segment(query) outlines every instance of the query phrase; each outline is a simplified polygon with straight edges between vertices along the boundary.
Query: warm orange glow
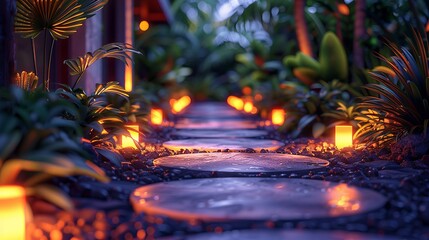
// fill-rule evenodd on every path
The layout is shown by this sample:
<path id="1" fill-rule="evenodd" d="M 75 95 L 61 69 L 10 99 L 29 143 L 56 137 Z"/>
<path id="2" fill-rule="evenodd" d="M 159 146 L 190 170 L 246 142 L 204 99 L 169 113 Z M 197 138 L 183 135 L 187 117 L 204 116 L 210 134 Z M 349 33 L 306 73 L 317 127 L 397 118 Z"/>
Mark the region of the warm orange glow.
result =
<path id="1" fill-rule="evenodd" d="M 162 109 L 152 108 L 150 114 L 151 123 L 154 125 L 162 125 L 163 121 L 163 113 Z"/>
<path id="2" fill-rule="evenodd" d="M 257 114 L 258 112 L 258 110 L 254 105 L 250 113 L 253 114 Z"/>
<path id="3" fill-rule="evenodd" d="M 335 215 L 340 214 L 354 212 L 360 209 L 359 196 L 358 192 L 354 189 L 342 183 L 335 187 L 327 189 L 328 195 L 328 203 L 332 208 L 331 213 Z"/>
<path id="4" fill-rule="evenodd" d="M 0 189 L 0 239 L 26 240 L 25 225 L 25 210 L 26 204 L 25 195 L 25 191 L 22 187 L 18 186 L 1 186 Z"/>
<path id="5" fill-rule="evenodd" d="M 338 12 L 343 15 L 348 16 L 350 13 L 350 11 L 347 5 L 343 3 L 341 3 L 337 5 Z"/>
<path id="6" fill-rule="evenodd" d="M 125 16 L 125 42 L 128 44 L 133 45 L 133 21 L 134 23 L 133 14 L 133 0 L 126 0 L 125 3 L 125 9 L 126 7 Z M 132 68 L 133 64 L 129 63 L 125 66 L 124 81 L 124 87 L 126 91 L 132 91 L 133 85 L 133 70 Z M 130 54 L 131 57 L 131 53 L 127 53 Z"/>
<path id="7" fill-rule="evenodd" d="M 347 147 L 351 147 L 353 146 L 353 142 L 352 135 L 353 137 L 352 130 L 352 126 L 342 125 L 344 126 L 335 126 L 335 144 L 338 149 L 341 149 Z"/>
<path id="8" fill-rule="evenodd" d="M 148 30 L 150 26 L 148 21 L 144 20 L 140 22 L 139 27 L 140 30 L 143 31 L 143 32 Z"/>
<path id="9" fill-rule="evenodd" d="M 130 147 L 136 149 L 137 149 L 137 147 L 135 141 L 139 142 L 139 126 L 137 125 L 127 125 L 128 131 L 130 133 L 131 137 L 126 136 L 122 136 L 121 140 L 122 140 L 121 144 L 122 148 Z"/>
<path id="10" fill-rule="evenodd" d="M 243 87 L 242 92 L 244 95 L 250 95 L 252 93 L 252 89 L 250 87 L 246 86 L 247 87 Z"/>
<path id="11" fill-rule="evenodd" d="M 255 101 L 257 101 L 258 102 L 263 100 L 263 95 L 259 93 L 257 93 L 257 95 L 256 93 L 254 97 Z"/>
<path id="12" fill-rule="evenodd" d="M 227 103 L 232 107 L 240 111 L 243 110 L 244 104 L 243 100 L 235 96 L 229 96 L 227 99 Z"/>
<path id="13" fill-rule="evenodd" d="M 246 101 L 244 104 L 243 110 L 245 111 L 243 112 L 250 113 L 251 113 L 254 107 L 253 103 L 251 102 L 253 101 Z"/>
<path id="14" fill-rule="evenodd" d="M 191 98 L 188 96 L 184 96 L 178 99 L 179 100 L 174 99 L 170 99 L 170 105 L 173 113 L 179 113 L 183 111 L 191 102 Z"/>
<path id="15" fill-rule="evenodd" d="M 283 109 L 273 109 L 271 115 L 271 120 L 273 125 L 277 125 L 279 126 L 283 125 L 283 124 L 285 120 L 285 110 Z"/>

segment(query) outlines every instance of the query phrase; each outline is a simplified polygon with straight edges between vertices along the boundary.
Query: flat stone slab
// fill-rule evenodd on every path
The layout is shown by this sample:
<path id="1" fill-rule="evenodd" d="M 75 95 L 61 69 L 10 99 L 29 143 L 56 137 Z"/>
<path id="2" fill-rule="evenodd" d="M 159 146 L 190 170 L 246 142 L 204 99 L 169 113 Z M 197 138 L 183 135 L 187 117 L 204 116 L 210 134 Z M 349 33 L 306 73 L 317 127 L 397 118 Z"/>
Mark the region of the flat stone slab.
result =
<path id="1" fill-rule="evenodd" d="M 243 178 L 211 178 L 174 181 L 153 184 L 138 188 L 131 194 L 130 201 L 135 211 L 155 215 L 163 215 L 171 218 L 185 220 L 216 221 L 254 221 L 287 220 L 322 219 L 359 214 L 382 207 L 386 203 L 386 198 L 377 192 L 368 189 L 352 187 L 342 183 L 336 183 L 325 181 L 302 179 L 268 178 L 261 178 L 245 177 Z"/>
<path id="2" fill-rule="evenodd" d="M 172 168 L 213 172 L 213 171 L 231 173 L 268 173 L 289 172 L 306 171 L 319 169 L 328 166 L 329 162 L 325 160 L 317 158 L 304 156 L 286 154 L 270 153 L 235 153 L 208 153 L 184 154 L 162 157 L 154 160 L 154 164 L 158 166 Z"/>
<path id="3" fill-rule="evenodd" d="M 222 118 L 242 116 L 242 114 L 238 111 L 230 107 L 226 104 L 222 102 L 217 103 L 215 102 L 209 102 L 205 103 L 195 103 L 190 106 L 185 110 L 183 114 L 180 115 L 184 116 L 188 116 L 194 118 Z"/>
<path id="4" fill-rule="evenodd" d="M 257 122 L 253 121 L 241 119 L 191 119 L 188 118 L 184 119 L 180 119 L 175 125 L 175 129 L 252 129 L 257 128 Z"/>
<path id="5" fill-rule="evenodd" d="M 228 139 L 216 138 L 201 138 L 197 139 L 193 139 L 175 140 L 168 141 L 163 143 L 163 146 L 169 149 L 177 151 L 183 149 L 187 149 L 191 150 L 196 149 L 202 151 L 211 151 L 224 150 L 228 149 L 231 151 L 243 151 L 249 148 L 259 151 L 265 149 L 274 151 L 283 146 L 283 143 L 275 140 L 252 139 L 244 138 L 232 138 Z"/>
<path id="6" fill-rule="evenodd" d="M 180 137 L 201 138 L 245 138 L 260 137 L 268 135 L 268 132 L 263 130 L 244 129 L 232 130 L 226 130 L 204 129 L 197 129 L 193 130 L 189 129 L 185 129 L 183 130 L 176 130 L 176 131 L 172 133 L 172 135 Z"/>
<path id="7" fill-rule="evenodd" d="M 219 233 L 205 233 L 185 236 L 161 238 L 158 240 L 244 240 L 242 239 L 251 240 L 283 239 L 298 240 L 310 240 L 314 239 L 321 240 L 398 240 L 401 238 L 390 236 L 386 236 L 353 232 L 337 231 L 308 230 L 237 230 L 239 231 L 234 231 Z"/>

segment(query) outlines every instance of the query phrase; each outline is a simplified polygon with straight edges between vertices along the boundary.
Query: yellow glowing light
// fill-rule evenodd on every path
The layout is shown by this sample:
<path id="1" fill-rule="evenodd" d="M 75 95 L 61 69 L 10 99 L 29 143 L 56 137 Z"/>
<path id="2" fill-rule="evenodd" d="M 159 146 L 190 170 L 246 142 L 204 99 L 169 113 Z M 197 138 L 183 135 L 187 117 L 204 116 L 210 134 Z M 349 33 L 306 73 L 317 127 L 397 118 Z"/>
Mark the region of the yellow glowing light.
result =
<path id="1" fill-rule="evenodd" d="M 125 10 L 126 8 L 125 15 L 125 42 L 128 44 L 133 45 L 133 26 L 134 22 L 133 17 L 133 0 L 126 0 L 125 3 Z M 132 91 L 133 85 L 133 71 L 132 66 L 134 65 L 130 63 L 125 66 L 124 81 L 124 87 L 126 91 Z M 131 57 L 132 57 L 131 53 L 126 53 Z"/>
<path id="2" fill-rule="evenodd" d="M 141 21 L 139 25 L 139 29 L 144 32 L 145 31 L 147 31 L 150 27 L 150 25 L 148 21 L 144 20 L 142 21 Z"/>
<path id="3" fill-rule="evenodd" d="M 232 107 L 240 111 L 243 110 L 244 104 L 243 100 L 235 96 L 229 96 L 227 99 L 227 103 Z"/>
<path id="4" fill-rule="evenodd" d="M 344 125 L 340 126 L 335 126 L 335 144 L 338 149 L 341 149 L 347 147 L 351 147 L 353 146 L 353 142 L 352 135 L 353 137 L 352 130 L 352 126 L 349 126 Z"/>
<path id="5" fill-rule="evenodd" d="M 277 125 L 279 126 L 283 125 L 283 124 L 285 120 L 285 110 L 283 109 L 273 109 L 271 115 L 271 120 L 273 125 Z"/>
<path id="6" fill-rule="evenodd" d="M 151 123 L 154 125 L 162 125 L 163 121 L 163 113 L 162 109 L 152 108 L 150 114 Z"/>
<path id="7" fill-rule="evenodd" d="M 121 144 L 122 148 L 130 147 L 136 149 L 137 149 L 137 147 L 135 141 L 139 142 L 139 126 L 137 125 L 127 125 L 128 131 L 130 133 L 131 137 L 126 136 L 122 136 L 121 140 L 122 140 Z"/>
<path id="8" fill-rule="evenodd" d="M 1 186 L 0 189 L 0 239 L 25 240 L 26 236 L 25 227 L 25 210 L 26 204 L 25 195 L 25 191 L 22 187 L 18 186 Z"/>
<path id="9" fill-rule="evenodd" d="M 252 102 L 250 101 L 246 101 L 244 104 L 243 110 L 247 113 L 251 113 L 253 108 L 254 108 L 254 106 Z"/>
<path id="10" fill-rule="evenodd" d="M 170 105 L 172 109 L 172 112 L 176 114 L 182 112 L 191 102 L 191 98 L 188 96 L 184 96 L 178 99 L 179 100 L 174 99 L 170 99 Z"/>

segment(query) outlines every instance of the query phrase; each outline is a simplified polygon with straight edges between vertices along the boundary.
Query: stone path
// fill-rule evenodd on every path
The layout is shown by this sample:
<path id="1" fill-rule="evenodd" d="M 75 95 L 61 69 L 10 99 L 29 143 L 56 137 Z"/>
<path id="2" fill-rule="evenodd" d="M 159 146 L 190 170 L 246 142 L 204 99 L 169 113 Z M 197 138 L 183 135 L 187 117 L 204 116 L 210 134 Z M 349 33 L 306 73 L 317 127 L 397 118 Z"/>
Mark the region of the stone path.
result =
<path id="1" fill-rule="evenodd" d="M 144 186 L 135 190 L 131 197 L 131 202 L 136 212 L 164 215 L 173 218 L 190 221 L 194 220 L 211 221 L 238 221 L 299 220 L 346 216 L 366 212 L 383 206 L 386 200 L 383 196 L 376 192 L 366 189 L 353 187 L 342 184 L 316 180 L 275 178 L 206 178 L 167 182 Z"/>
<path id="2" fill-rule="evenodd" d="M 158 240 L 250 240 L 248 239 L 257 240 L 276 240 L 280 239 L 293 240 L 311 240 L 315 239 L 320 240 L 397 240 L 401 239 L 391 236 L 379 236 L 371 234 L 355 233 L 340 231 L 324 231 L 316 230 L 318 231 L 300 230 L 241 230 L 239 231 L 235 231 L 220 233 L 208 233 L 192 235 L 184 237 L 174 237 L 162 238 Z"/>
<path id="3" fill-rule="evenodd" d="M 244 138 L 261 137 L 265 136 L 269 133 L 268 132 L 263 130 L 255 130 L 241 129 L 237 130 L 235 129 L 219 131 L 218 129 L 205 129 L 189 130 L 185 129 L 187 130 L 177 130 L 172 133 L 173 136 L 191 138 Z"/>
<path id="4" fill-rule="evenodd" d="M 265 173 L 294 172 L 314 170 L 318 170 L 328 165 L 329 161 L 311 157 L 285 154 L 269 153 L 199 153 L 197 154 L 182 154 L 159 158 L 154 161 L 154 164 L 161 167 L 173 168 L 198 171 L 203 171 L 225 173 Z"/>
<path id="5" fill-rule="evenodd" d="M 246 138 L 226 138 L 222 139 L 220 138 L 200 138 L 198 139 L 194 139 L 174 140 L 168 141 L 163 143 L 163 146 L 169 149 L 178 151 L 183 149 L 206 151 L 231 150 L 229 151 L 244 151 L 249 148 L 253 149 L 258 152 L 264 149 L 274 151 L 283 146 L 281 142 L 274 140 L 254 139 L 250 140 Z"/>
<path id="6" fill-rule="evenodd" d="M 383 195 L 369 189 L 354 187 L 347 184 L 316 180 L 279 178 L 249 177 L 225 178 L 214 178 L 192 179 L 159 183 L 138 188 L 132 193 L 130 199 L 135 211 L 153 215 L 162 215 L 170 218 L 191 221 L 198 220 L 206 222 L 269 221 L 273 220 L 290 221 L 336 218 L 340 217 L 344 218 L 366 213 L 381 207 L 387 202 Z M 257 128 L 257 122 L 250 120 L 231 108 L 221 103 L 192 104 L 180 117 L 175 126 L 176 130 L 173 136 L 193 138 L 167 141 L 162 146 L 172 150 L 198 150 L 210 153 L 184 154 L 156 159 L 153 164 L 165 168 L 209 172 L 251 174 L 272 173 L 285 173 L 308 172 L 325 167 L 330 163 L 325 160 L 301 156 L 276 153 L 259 153 L 262 149 L 274 151 L 284 145 L 279 141 L 253 138 L 261 138 L 266 132 Z M 332 231 L 299 231 L 254 230 L 217 234 L 202 234 L 178 239 L 332 239 L 352 239 L 356 240 L 375 239 L 395 239 L 355 233 Z M 253 149 L 256 153 L 248 152 L 249 148 Z"/>

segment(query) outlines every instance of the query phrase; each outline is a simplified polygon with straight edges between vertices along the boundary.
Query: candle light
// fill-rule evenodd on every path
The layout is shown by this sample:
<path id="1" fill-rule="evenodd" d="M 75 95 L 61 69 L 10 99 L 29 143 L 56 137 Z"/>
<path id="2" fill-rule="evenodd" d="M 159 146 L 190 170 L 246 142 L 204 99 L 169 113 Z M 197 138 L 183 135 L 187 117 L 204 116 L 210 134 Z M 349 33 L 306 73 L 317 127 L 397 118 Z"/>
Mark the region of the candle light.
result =
<path id="1" fill-rule="evenodd" d="M 137 125 L 127 125 L 128 131 L 130 133 L 131 137 L 126 136 L 122 136 L 121 141 L 122 141 L 121 144 L 122 148 L 130 147 L 136 149 L 137 149 L 137 147 L 135 141 L 139 142 L 139 126 Z"/>
<path id="2" fill-rule="evenodd" d="M 346 125 L 338 125 L 340 126 L 335 126 L 335 144 L 338 149 L 341 149 L 347 147 L 351 147 L 353 146 L 352 131 L 352 126 Z"/>
<path id="3" fill-rule="evenodd" d="M 285 111 L 284 109 L 276 108 L 277 109 L 272 109 L 271 116 L 271 120 L 273 125 L 277 125 L 279 126 L 283 125 L 283 124 L 285 120 Z"/>
<path id="4" fill-rule="evenodd" d="M 150 117 L 151 123 L 154 125 L 162 125 L 163 121 L 163 113 L 162 109 L 154 108 L 152 110 L 151 108 Z"/>
<path id="5" fill-rule="evenodd" d="M 188 96 L 183 96 L 177 100 L 175 99 L 170 99 L 170 105 L 172 109 L 172 112 L 176 114 L 177 113 L 179 113 L 185 109 L 191 102 L 191 98 Z"/>
<path id="6" fill-rule="evenodd" d="M 244 103 L 244 104 L 243 108 L 244 112 L 249 113 L 251 113 L 253 108 L 254 108 L 253 102 L 250 100 L 246 100 Z"/>
<path id="7" fill-rule="evenodd" d="M 243 100 L 235 96 L 229 96 L 227 99 L 227 103 L 232 107 L 239 111 L 243 110 L 244 103 Z"/>
<path id="8" fill-rule="evenodd" d="M 25 229 L 25 206 L 26 208 L 25 191 L 23 187 L 17 186 L 0 186 L 0 239 L 25 240 L 26 236 Z"/>

